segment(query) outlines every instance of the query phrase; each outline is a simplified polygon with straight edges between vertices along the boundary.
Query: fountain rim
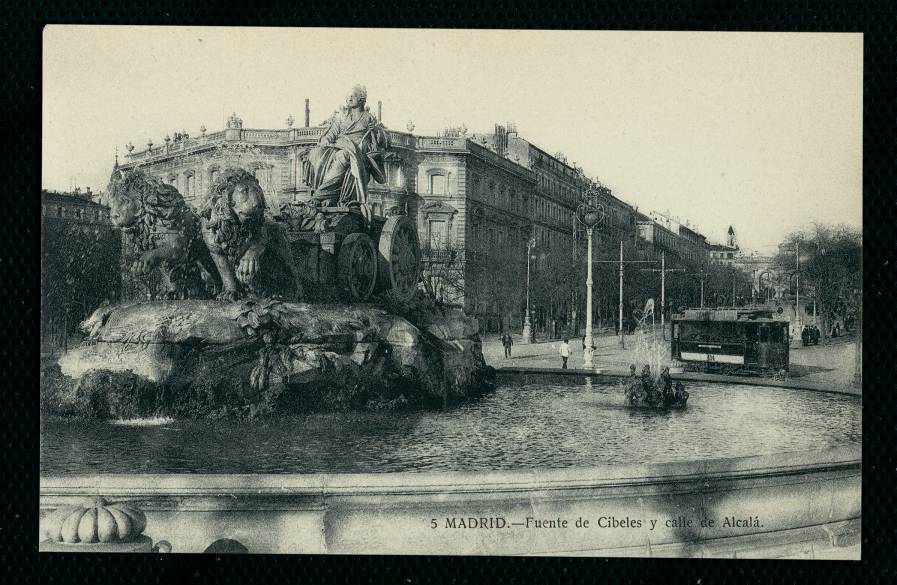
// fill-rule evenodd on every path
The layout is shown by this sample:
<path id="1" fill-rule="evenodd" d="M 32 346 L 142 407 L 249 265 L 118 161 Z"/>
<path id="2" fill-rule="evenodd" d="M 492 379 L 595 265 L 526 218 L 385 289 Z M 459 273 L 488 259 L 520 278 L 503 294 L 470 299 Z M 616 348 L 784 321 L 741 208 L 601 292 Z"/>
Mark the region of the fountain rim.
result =
<path id="1" fill-rule="evenodd" d="M 862 394 L 861 390 L 846 386 L 833 385 L 825 386 L 807 382 L 781 381 L 763 378 L 752 378 L 715 374 L 706 374 L 693 372 L 673 373 L 670 379 L 699 383 L 720 383 L 775 388 L 833 394 L 862 400 Z M 545 375 L 582 376 L 600 380 L 604 378 L 617 380 L 627 378 L 631 375 L 627 372 L 615 371 L 576 369 L 570 368 L 522 367 L 504 366 L 495 368 L 498 375 L 513 376 Z"/>
<path id="2" fill-rule="evenodd" d="M 862 453 L 861 444 L 848 444 L 820 450 L 793 451 L 728 458 L 706 459 L 650 464 L 630 464 L 580 467 L 475 471 L 411 471 L 380 473 L 248 474 L 196 474 L 184 473 L 128 474 L 58 474 L 41 476 L 39 490 L 42 498 L 81 496 L 85 493 L 99 493 L 112 498 L 147 498 L 156 495 L 233 497 L 240 495 L 267 496 L 381 494 L 503 493 L 620 487 L 644 487 L 757 477 L 791 476 L 811 472 L 848 472 L 861 470 Z"/>

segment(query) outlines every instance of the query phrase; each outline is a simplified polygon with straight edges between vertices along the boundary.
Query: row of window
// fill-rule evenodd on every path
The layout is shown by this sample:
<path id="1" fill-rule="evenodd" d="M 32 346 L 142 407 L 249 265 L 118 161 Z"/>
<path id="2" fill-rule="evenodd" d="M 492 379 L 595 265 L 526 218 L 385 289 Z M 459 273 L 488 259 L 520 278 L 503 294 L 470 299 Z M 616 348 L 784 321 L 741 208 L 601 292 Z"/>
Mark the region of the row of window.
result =
<path id="1" fill-rule="evenodd" d="M 525 193 L 522 198 L 518 196 L 518 191 L 513 187 L 509 187 L 493 180 L 483 181 L 478 174 L 474 173 L 471 176 L 471 196 L 492 206 L 514 212 L 520 214 L 525 214 L 530 203 L 528 198 Z"/>
<path id="2" fill-rule="evenodd" d="M 573 188 L 558 181 L 544 174 L 539 173 L 539 187 L 540 191 L 549 194 L 557 199 L 561 199 L 572 205 L 577 203 L 581 198 L 582 194 L 582 190 Z"/>
<path id="3" fill-rule="evenodd" d="M 532 198 L 525 194 L 520 198 L 516 189 L 499 184 L 492 180 L 482 181 L 479 175 L 471 174 L 471 195 L 475 198 L 495 207 L 506 210 L 519 215 L 525 215 L 543 222 L 551 222 L 567 228 L 572 228 L 574 219 L 572 210 L 547 199 L 539 198 Z M 436 175 L 431 175 L 431 183 L 435 179 Z M 430 192 L 435 193 L 434 189 L 431 185 Z"/>
<path id="4" fill-rule="evenodd" d="M 60 218 L 70 217 L 79 220 L 91 220 L 98 221 L 110 219 L 107 211 L 97 209 L 93 210 L 86 210 L 82 208 L 76 208 L 72 214 L 63 206 L 56 206 L 55 209 L 49 209 L 44 205 L 42 208 L 42 215 L 47 216 L 49 212 L 51 217 Z"/>
<path id="5" fill-rule="evenodd" d="M 487 250 L 497 247 L 507 247 L 523 249 L 526 243 L 526 234 L 520 230 L 505 226 L 477 224 L 472 227 L 473 239 L 483 248 Z"/>
<path id="6" fill-rule="evenodd" d="M 209 168 L 205 172 L 206 179 L 205 184 L 197 184 L 197 173 L 192 170 L 188 170 L 181 173 L 171 173 L 166 176 L 162 176 L 162 181 L 174 187 L 186 198 L 193 198 L 201 195 L 196 189 L 208 189 L 218 178 L 220 171 L 217 166 Z M 258 181 L 264 193 L 268 192 L 269 186 L 273 184 L 272 177 L 272 168 L 259 166 L 253 170 L 253 174 Z"/>

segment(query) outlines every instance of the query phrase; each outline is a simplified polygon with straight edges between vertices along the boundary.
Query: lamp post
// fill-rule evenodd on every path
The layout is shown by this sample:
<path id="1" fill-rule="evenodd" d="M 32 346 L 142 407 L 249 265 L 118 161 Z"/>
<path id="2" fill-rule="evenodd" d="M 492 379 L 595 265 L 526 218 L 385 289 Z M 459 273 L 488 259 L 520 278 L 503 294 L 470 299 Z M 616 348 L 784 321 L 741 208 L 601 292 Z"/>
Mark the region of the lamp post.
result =
<path id="1" fill-rule="evenodd" d="M 606 192 L 607 188 L 600 185 L 596 188 L 591 188 L 582 196 L 582 201 L 577 208 L 576 216 L 578 221 L 586 227 L 587 237 L 587 265 L 586 288 L 586 328 L 585 335 L 584 368 L 593 368 L 593 341 L 592 290 L 593 281 L 592 270 L 593 257 L 592 244 L 593 229 L 603 222 L 605 214 L 604 206 L 598 198 Z"/>
<path id="2" fill-rule="evenodd" d="M 530 343 L 532 336 L 532 327 L 530 317 L 530 260 L 532 252 L 537 242 L 534 237 L 527 242 L 527 270 L 526 293 L 526 311 L 522 334 L 523 338 L 522 343 L 526 344 Z"/>
<path id="3" fill-rule="evenodd" d="M 802 330 L 802 317 L 800 305 L 800 240 L 797 240 L 795 249 L 796 255 L 796 292 L 795 311 L 796 315 L 795 338 L 800 338 Z"/>

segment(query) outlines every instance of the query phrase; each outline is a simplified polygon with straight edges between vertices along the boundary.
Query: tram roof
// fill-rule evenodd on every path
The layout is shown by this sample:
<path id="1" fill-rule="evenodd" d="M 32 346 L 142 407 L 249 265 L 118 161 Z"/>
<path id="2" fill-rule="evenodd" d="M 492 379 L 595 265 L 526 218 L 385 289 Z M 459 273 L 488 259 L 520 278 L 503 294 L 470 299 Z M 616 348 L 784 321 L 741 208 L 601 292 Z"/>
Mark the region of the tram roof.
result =
<path id="1" fill-rule="evenodd" d="M 769 309 L 709 308 L 702 309 L 686 309 L 684 312 L 674 316 L 674 319 L 682 321 L 715 321 L 748 322 L 786 323 L 789 321 L 781 317 L 776 311 Z"/>

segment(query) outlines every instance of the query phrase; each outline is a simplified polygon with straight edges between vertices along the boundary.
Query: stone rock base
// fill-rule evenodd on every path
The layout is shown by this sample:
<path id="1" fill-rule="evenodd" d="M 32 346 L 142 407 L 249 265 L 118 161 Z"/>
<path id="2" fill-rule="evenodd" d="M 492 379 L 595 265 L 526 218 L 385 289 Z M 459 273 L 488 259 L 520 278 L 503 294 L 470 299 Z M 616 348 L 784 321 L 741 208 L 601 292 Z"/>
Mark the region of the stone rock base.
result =
<path id="1" fill-rule="evenodd" d="M 42 372 L 42 405 L 45 413 L 103 418 L 126 418 L 154 416 L 215 417 L 362 408 L 441 407 L 489 390 L 494 384 L 494 371 L 483 359 L 476 321 L 459 310 L 433 308 L 415 314 L 416 323 L 373 306 L 341 306 L 265 300 L 240 303 L 209 301 L 152 301 L 103 307 L 84 323 L 91 339 L 59 358 L 58 369 Z"/>

